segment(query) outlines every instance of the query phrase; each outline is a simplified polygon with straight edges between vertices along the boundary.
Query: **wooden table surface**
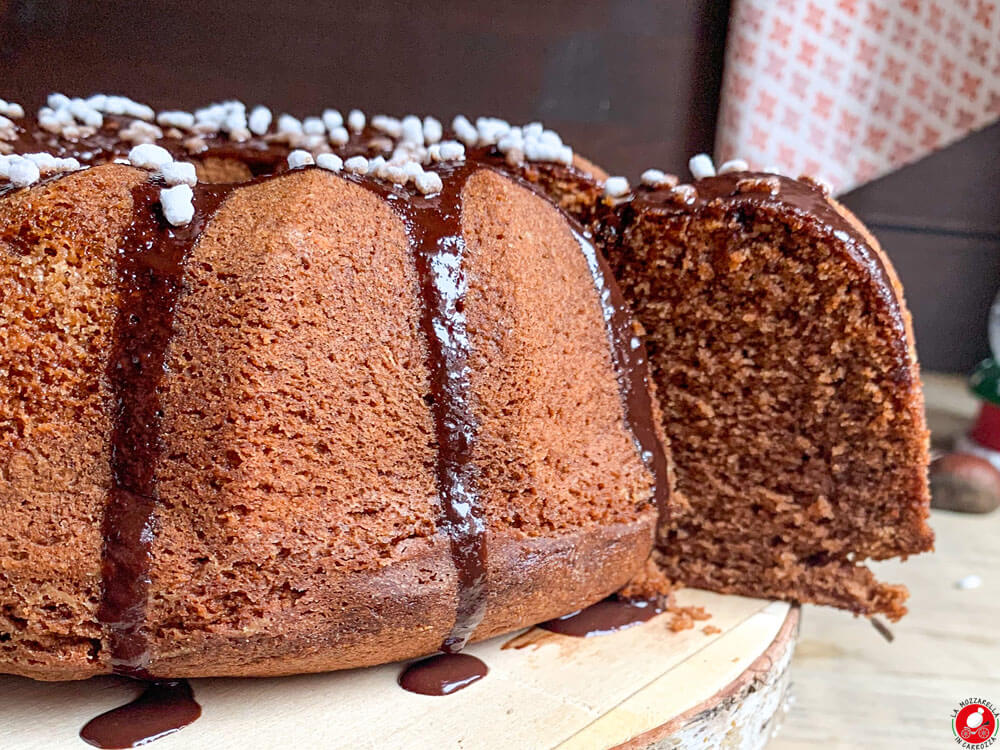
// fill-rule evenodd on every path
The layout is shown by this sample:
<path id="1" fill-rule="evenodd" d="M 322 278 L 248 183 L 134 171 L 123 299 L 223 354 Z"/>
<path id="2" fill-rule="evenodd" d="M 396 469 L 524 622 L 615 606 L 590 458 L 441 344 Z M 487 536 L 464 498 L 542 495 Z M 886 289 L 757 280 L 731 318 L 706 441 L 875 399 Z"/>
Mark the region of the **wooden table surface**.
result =
<path id="1" fill-rule="evenodd" d="M 910 614 L 890 628 L 896 639 L 890 644 L 864 619 L 855 619 L 836 610 L 806 606 L 803 611 L 800 639 L 792 665 L 792 694 L 794 702 L 784 724 L 768 750 L 798 750 L 808 748 L 896 748 L 914 750 L 952 747 L 951 713 L 960 700 L 976 696 L 1000 705 L 1000 511 L 980 516 L 934 511 L 931 523 L 937 535 L 936 552 L 903 562 L 884 563 L 876 568 L 884 579 L 905 583 L 911 591 Z M 925 377 L 929 420 L 933 432 L 952 429 L 946 417 L 974 413 L 976 406 L 964 393 L 964 379 Z M 982 578 L 981 588 L 960 590 L 955 582 L 974 573 Z"/>

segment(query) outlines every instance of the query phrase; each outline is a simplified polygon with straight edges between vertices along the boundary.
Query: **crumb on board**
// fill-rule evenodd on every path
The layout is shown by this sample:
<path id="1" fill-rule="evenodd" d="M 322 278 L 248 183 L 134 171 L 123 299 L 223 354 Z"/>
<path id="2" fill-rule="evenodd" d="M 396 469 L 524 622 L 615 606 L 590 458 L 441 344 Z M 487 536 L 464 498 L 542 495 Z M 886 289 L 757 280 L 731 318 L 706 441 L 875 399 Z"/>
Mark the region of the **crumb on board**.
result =
<path id="1" fill-rule="evenodd" d="M 670 631 L 679 632 L 693 628 L 696 621 L 710 620 L 711 616 L 703 607 L 697 606 L 680 607 L 671 603 L 666 610 L 673 615 L 669 624 Z"/>

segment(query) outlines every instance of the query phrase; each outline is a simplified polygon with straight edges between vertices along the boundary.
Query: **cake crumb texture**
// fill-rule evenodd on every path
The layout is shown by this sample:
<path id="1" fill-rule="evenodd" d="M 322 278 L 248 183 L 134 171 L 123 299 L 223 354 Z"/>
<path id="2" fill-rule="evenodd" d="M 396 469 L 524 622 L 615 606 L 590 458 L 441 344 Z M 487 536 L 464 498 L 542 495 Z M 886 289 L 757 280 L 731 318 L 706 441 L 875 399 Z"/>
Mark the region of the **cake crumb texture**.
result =
<path id="1" fill-rule="evenodd" d="M 636 211 L 611 252 L 612 265 L 647 334 L 647 346 L 678 478 L 679 502 L 661 536 L 655 558 L 667 577 L 684 584 L 723 592 L 834 605 L 862 614 L 885 613 L 895 620 L 904 613 L 905 588 L 878 582 L 862 561 L 910 555 L 931 548 L 926 475 L 928 437 L 908 321 L 890 266 L 885 282 L 873 268 L 882 257 L 859 257 L 856 245 L 826 229 L 817 219 L 776 202 L 716 199 L 688 210 Z"/>

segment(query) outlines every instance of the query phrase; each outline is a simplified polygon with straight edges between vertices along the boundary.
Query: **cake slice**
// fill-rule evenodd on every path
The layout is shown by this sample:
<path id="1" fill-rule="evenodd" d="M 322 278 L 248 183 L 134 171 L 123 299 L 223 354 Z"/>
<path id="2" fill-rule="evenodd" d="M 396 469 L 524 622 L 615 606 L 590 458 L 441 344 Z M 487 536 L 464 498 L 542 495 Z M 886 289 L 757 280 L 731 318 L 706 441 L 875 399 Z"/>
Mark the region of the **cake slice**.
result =
<path id="1" fill-rule="evenodd" d="M 906 588 L 878 582 L 862 561 L 901 557 L 931 549 L 934 536 L 928 526 L 928 439 L 911 326 L 898 279 L 875 239 L 816 183 L 767 174 L 736 172 L 700 179 L 692 185 L 644 187 L 618 206 L 608 250 L 612 267 L 645 332 L 650 364 L 677 473 L 674 513 L 660 529 L 656 561 L 669 577 L 686 585 L 724 592 L 833 605 L 867 615 L 883 613 L 895 620 L 905 613 Z"/>

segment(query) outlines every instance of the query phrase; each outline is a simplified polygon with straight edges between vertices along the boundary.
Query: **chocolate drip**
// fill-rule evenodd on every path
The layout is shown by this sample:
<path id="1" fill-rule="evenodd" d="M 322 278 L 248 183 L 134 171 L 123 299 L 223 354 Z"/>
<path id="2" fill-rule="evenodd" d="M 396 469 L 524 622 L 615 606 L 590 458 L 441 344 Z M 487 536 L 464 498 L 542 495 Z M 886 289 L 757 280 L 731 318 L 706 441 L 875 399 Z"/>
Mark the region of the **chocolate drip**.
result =
<path id="1" fill-rule="evenodd" d="M 610 345 L 612 361 L 623 403 L 626 427 L 631 432 L 641 459 L 654 478 L 654 496 L 659 514 L 658 528 L 664 526 L 668 515 L 670 496 L 670 487 L 667 461 L 656 428 L 650 388 L 650 377 L 645 347 L 634 326 L 629 309 L 606 261 L 582 232 L 574 229 L 574 235 L 586 260 L 597 291 Z"/>
<path id="2" fill-rule="evenodd" d="M 101 748 L 115 749 L 137 747 L 178 731 L 196 720 L 202 712 L 195 699 L 189 682 L 182 680 L 148 683 L 141 695 L 131 702 L 100 715 L 87 723 L 80 732 L 80 737 L 89 744 Z"/>
<path id="3" fill-rule="evenodd" d="M 397 683 L 407 691 L 425 695 L 438 696 L 447 695 L 463 689 L 486 676 L 489 668 L 481 660 L 468 654 L 454 653 L 444 653 L 408 665 L 399 676 Z"/>
<path id="4" fill-rule="evenodd" d="M 656 602 L 640 600 L 629 600 L 612 596 L 582 610 L 541 623 L 537 627 L 556 633 L 577 637 L 587 637 L 610 634 L 645 622 L 664 611 Z"/>
<path id="5" fill-rule="evenodd" d="M 478 496 L 472 453 L 477 427 L 470 405 L 469 359 L 470 347 L 466 328 L 465 299 L 468 285 L 464 265 L 466 247 L 461 228 L 461 193 L 474 166 L 441 167 L 443 191 L 426 198 L 366 177 L 356 181 L 387 200 L 404 221 L 417 270 L 430 377 L 430 405 L 434 419 L 437 448 L 436 478 L 443 512 L 443 526 L 450 540 L 451 552 L 458 576 L 458 599 L 454 624 L 440 650 L 453 654 L 464 647 L 485 615 L 488 591 L 486 529 Z"/>
<path id="6" fill-rule="evenodd" d="M 441 193 L 429 197 L 415 196 L 403 189 L 366 178 L 355 180 L 388 201 L 404 220 L 414 252 L 421 288 L 423 326 L 428 344 L 433 408 L 438 445 L 437 480 L 459 582 L 456 621 L 441 648 L 446 653 L 458 652 L 466 644 L 485 614 L 488 592 L 485 527 L 475 490 L 475 478 L 471 455 L 477 425 L 469 407 L 468 340 L 465 329 L 464 302 L 466 284 L 462 261 L 466 247 L 461 234 L 461 192 L 469 176 L 479 169 L 493 169 L 545 198 L 537 186 L 521 178 L 515 171 L 484 151 L 461 165 L 440 168 L 444 187 Z M 654 479 L 654 497 L 662 523 L 666 518 L 669 502 L 668 464 L 656 430 L 645 347 L 633 327 L 629 310 L 606 262 L 575 222 L 567 216 L 585 259 L 597 292 L 611 350 L 611 357 L 623 406 L 626 428 L 631 432 L 639 455 Z"/>
<path id="7" fill-rule="evenodd" d="M 163 378 L 177 300 L 183 286 L 184 262 L 203 231 L 205 224 L 235 185 L 199 186 L 195 192 L 196 217 L 185 227 L 171 227 L 165 222 L 158 204 L 160 185 L 149 181 L 133 188 L 133 217 L 119 247 L 117 261 L 118 307 L 107 374 L 113 398 L 113 423 L 111 439 L 112 484 L 103 522 L 102 599 L 97 618 L 107 630 L 113 672 L 137 679 L 153 679 L 149 671 L 149 640 L 145 627 L 152 545 L 157 531 L 155 514 L 158 498 L 155 474 L 161 448 L 159 431 L 162 412 L 159 387 Z M 194 721 L 201 712 L 186 681 L 152 682 L 136 701 L 95 718 L 81 730 L 81 737 L 99 747 L 134 747 L 175 731 Z"/>
<path id="8" fill-rule="evenodd" d="M 144 628 L 152 542 L 155 536 L 155 509 L 158 501 L 155 474 L 161 446 L 159 432 L 162 414 L 159 389 L 164 372 L 166 351 L 171 337 L 175 304 L 183 283 L 183 262 L 200 234 L 206 220 L 228 193 L 229 187 L 204 187 L 197 192 L 197 216 L 187 227 L 174 228 L 165 223 L 158 203 L 160 186 L 146 182 L 133 189 L 134 214 L 117 254 L 118 308 L 107 374 L 113 398 L 113 425 L 111 439 L 112 487 L 104 515 L 102 576 L 103 600 L 97 616 L 109 633 L 112 669 L 117 673 L 136 678 L 148 678 L 148 638 Z"/>

